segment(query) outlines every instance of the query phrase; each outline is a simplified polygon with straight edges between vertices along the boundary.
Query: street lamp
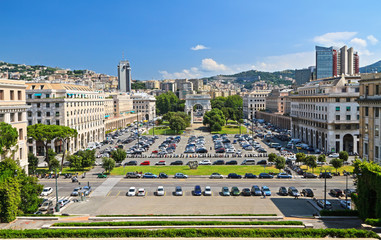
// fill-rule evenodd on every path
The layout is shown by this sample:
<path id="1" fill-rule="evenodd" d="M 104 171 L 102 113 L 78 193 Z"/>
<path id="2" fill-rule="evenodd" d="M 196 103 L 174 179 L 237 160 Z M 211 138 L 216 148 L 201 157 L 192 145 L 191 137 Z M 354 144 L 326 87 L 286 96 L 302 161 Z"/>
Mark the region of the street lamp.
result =
<path id="1" fill-rule="evenodd" d="M 60 207 L 58 201 L 58 185 L 57 178 L 58 180 L 57 175 L 57 168 L 55 168 L 55 177 L 56 193 L 56 206 L 55 208 L 56 212 L 60 212 Z"/>
<path id="2" fill-rule="evenodd" d="M 327 202 L 326 197 L 326 191 L 327 183 L 326 185 L 327 174 L 327 170 L 325 170 L 324 173 L 324 208 L 323 208 L 325 211 L 326 207 L 326 200 Z"/>
<path id="3" fill-rule="evenodd" d="M 252 130 L 251 128 L 252 134 L 252 138 L 254 142 L 254 132 L 253 134 L 254 130 L 254 121 L 253 118 L 254 118 L 253 114 L 251 119 L 252 125 L 251 123 L 252 128 L 251 126 Z"/>
<path id="4" fill-rule="evenodd" d="M 346 172 L 346 183 L 345 198 L 345 205 L 347 206 L 348 192 L 348 175 Z"/>
<path id="5" fill-rule="evenodd" d="M 153 136 L 155 136 L 155 109 L 153 109 Z"/>

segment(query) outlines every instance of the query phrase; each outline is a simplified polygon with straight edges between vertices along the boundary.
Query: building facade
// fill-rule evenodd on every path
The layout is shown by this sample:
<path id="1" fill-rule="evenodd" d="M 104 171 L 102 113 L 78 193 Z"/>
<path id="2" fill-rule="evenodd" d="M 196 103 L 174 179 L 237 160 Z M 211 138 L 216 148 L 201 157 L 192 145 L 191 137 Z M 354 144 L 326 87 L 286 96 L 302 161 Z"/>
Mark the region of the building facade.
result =
<path id="1" fill-rule="evenodd" d="M 292 136 L 313 147 L 321 150 L 325 152 L 333 152 L 346 151 L 350 153 L 357 153 L 359 148 L 359 106 L 357 102 L 359 95 L 359 76 L 344 76 L 336 77 L 312 81 L 297 89 L 297 93 L 291 95 L 291 114 L 292 119 L 291 130 Z"/>
<path id="2" fill-rule="evenodd" d="M 289 95 L 292 90 L 293 89 L 273 89 L 266 98 L 266 110 L 272 113 L 284 115 L 282 114 L 289 114 L 290 112 L 291 106 L 291 102 L 289 96 Z"/>
<path id="3" fill-rule="evenodd" d="M 380 133 L 381 119 L 380 115 L 381 105 L 381 73 L 375 73 L 373 74 L 365 74 L 361 76 L 360 87 L 360 97 L 358 101 L 360 108 L 360 145 L 359 154 L 361 158 L 366 158 L 367 160 L 377 162 L 375 163 L 381 164 L 381 158 L 380 151 L 381 146 Z"/>
<path id="4" fill-rule="evenodd" d="M 256 113 L 257 111 L 261 111 L 266 109 L 266 99 L 268 95 L 269 95 L 271 91 L 269 90 L 257 90 L 243 96 L 243 110 L 244 118 L 248 119 L 252 119 L 256 118 Z"/>
<path id="5" fill-rule="evenodd" d="M 10 158 L 11 156 L 14 160 L 18 160 L 21 168 L 28 172 L 28 161 L 27 157 L 28 153 L 27 144 L 27 125 L 26 112 L 29 107 L 27 106 L 25 96 L 25 92 L 26 86 L 24 81 L 11 80 L 5 79 L 0 79 L 0 122 L 4 122 L 9 124 L 17 130 L 18 134 L 18 142 L 16 146 L 11 149 L 14 153 L 13 156 L 9 155 Z M 2 157 L 0 156 L 0 162 Z"/>
<path id="6" fill-rule="evenodd" d="M 133 112 L 139 115 L 138 117 L 140 122 L 140 120 L 152 120 L 156 117 L 155 112 L 156 114 L 156 99 L 154 96 L 146 94 L 147 93 L 136 93 L 132 95 L 131 96 L 131 97 L 133 101 Z"/>
<path id="7" fill-rule="evenodd" d="M 129 61 L 120 61 L 119 65 L 118 66 L 118 90 L 121 92 L 131 92 L 131 69 Z"/>
<path id="8" fill-rule="evenodd" d="M 313 75 L 312 69 L 310 68 L 306 68 L 304 69 L 296 69 L 295 72 L 295 84 L 298 86 L 302 85 L 308 82 L 312 79 Z"/>
<path id="9" fill-rule="evenodd" d="M 85 86 L 69 84 L 37 83 L 27 83 L 26 97 L 26 101 L 30 108 L 27 113 L 28 126 L 39 123 L 50 125 L 60 125 L 70 127 L 78 131 L 78 136 L 74 139 L 70 139 L 67 143 L 66 149 L 70 152 L 75 152 L 81 149 L 86 149 L 89 142 L 100 142 L 104 140 L 105 134 L 105 129 L 104 125 L 105 113 L 104 94 L 96 92 Z M 28 141 L 29 151 L 37 155 L 44 155 L 45 150 L 42 143 L 34 141 Z M 61 141 L 56 140 L 49 144 L 54 151 L 59 153 L 63 150 Z"/>

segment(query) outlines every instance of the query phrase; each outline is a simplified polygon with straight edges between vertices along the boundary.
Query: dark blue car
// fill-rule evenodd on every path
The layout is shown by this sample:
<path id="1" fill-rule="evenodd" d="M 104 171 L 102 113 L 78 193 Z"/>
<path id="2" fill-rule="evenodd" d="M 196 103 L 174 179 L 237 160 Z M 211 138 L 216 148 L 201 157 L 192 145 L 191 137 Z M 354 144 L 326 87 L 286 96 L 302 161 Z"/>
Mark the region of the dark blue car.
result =
<path id="1" fill-rule="evenodd" d="M 202 191 L 200 186 L 198 185 L 196 185 L 193 193 L 195 196 L 201 196 L 202 195 Z"/>

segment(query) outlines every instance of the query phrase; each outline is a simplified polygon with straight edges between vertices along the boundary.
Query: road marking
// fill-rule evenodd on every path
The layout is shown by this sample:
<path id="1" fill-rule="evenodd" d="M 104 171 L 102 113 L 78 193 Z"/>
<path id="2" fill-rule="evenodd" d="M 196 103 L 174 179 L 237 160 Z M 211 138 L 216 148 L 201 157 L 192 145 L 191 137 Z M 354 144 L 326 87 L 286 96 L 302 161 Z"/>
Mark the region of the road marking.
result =
<path id="1" fill-rule="evenodd" d="M 106 196 L 108 197 L 111 193 L 111 192 L 110 190 Z"/>
<path id="2" fill-rule="evenodd" d="M 123 177 L 118 177 L 120 178 L 109 178 L 105 181 L 92 192 L 92 196 L 94 197 L 99 196 L 107 196 L 109 195 L 111 190 L 122 178 Z"/>
<path id="3" fill-rule="evenodd" d="M 120 190 L 116 196 L 117 198 L 121 192 Z"/>

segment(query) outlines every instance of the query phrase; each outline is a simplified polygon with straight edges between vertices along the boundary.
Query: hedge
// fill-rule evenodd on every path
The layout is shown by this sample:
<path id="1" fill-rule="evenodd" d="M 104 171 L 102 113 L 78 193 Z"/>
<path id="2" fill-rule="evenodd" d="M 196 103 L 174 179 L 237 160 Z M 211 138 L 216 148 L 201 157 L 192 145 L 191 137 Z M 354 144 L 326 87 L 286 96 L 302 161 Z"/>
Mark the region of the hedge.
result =
<path id="1" fill-rule="evenodd" d="M 326 210 L 321 210 L 320 213 L 321 216 L 359 216 L 359 212 L 356 210 L 332 210 L 334 211 Z"/>
<path id="2" fill-rule="evenodd" d="M 375 219 L 367 218 L 365 221 L 365 223 L 373 226 L 381 227 L 381 218 L 377 219 Z"/>
<path id="3" fill-rule="evenodd" d="M 129 221 L 124 221 L 120 222 L 72 222 L 56 223 L 52 226 L 172 226 L 195 225 L 199 226 L 204 225 L 303 225 L 303 222 L 299 221 L 236 221 L 238 222 L 230 221 L 133 221 L 135 222 Z"/>
<path id="4" fill-rule="evenodd" d="M 185 215 L 159 215 L 154 215 L 150 214 L 152 215 L 98 215 L 95 217 L 162 217 L 166 216 L 164 217 L 172 216 L 170 217 L 187 216 L 277 216 L 277 214 L 224 214 L 206 215 L 197 215 L 193 214 Z"/>
<path id="5" fill-rule="evenodd" d="M 114 230 L 110 229 L 89 230 L 89 229 L 72 230 L 64 229 L 43 229 L 11 230 L 8 229 L 4 230 L 0 230 L 0 238 L 80 238 L 102 238 L 133 237 L 137 238 L 158 237 L 165 237 L 169 238 L 178 237 L 225 237 L 268 238 L 272 237 L 283 238 L 324 238 L 328 237 L 335 238 L 378 238 L 379 236 L 374 232 L 365 230 L 349 229 L 270 229 L 272 230 L 264 229 L 176 229 L 154 230 L 141 230 L 119 229 Z"/>

